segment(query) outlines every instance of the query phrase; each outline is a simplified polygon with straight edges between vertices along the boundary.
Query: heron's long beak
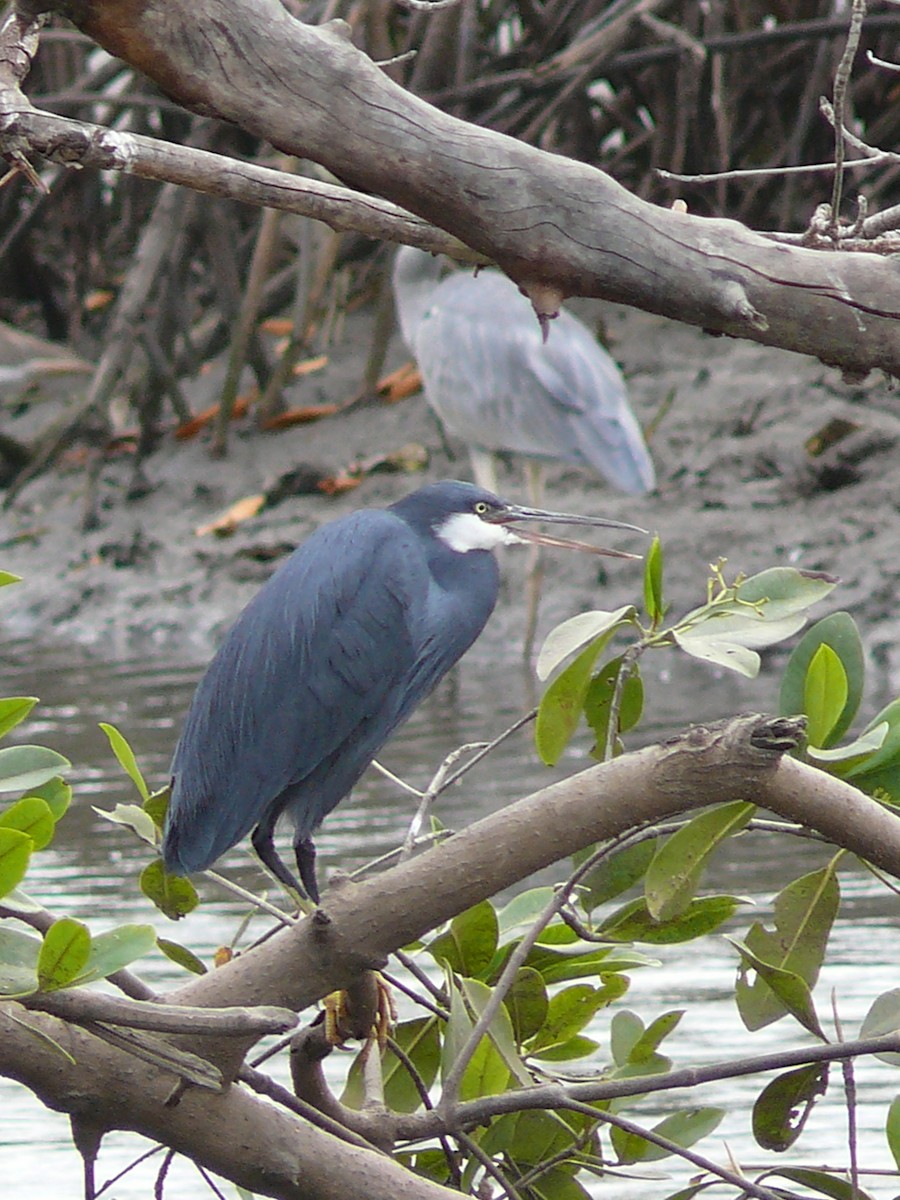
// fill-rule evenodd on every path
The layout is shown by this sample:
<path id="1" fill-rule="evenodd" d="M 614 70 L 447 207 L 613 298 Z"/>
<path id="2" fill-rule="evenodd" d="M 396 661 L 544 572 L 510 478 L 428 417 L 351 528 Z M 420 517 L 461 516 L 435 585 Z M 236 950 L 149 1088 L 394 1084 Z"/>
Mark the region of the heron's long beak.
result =
<path id="1" fill-rule="evenodd" d="M 649 531 L 640 527 L 606 518 L 561 513 L 513 505 L 509 505 L 482 518 L 491 523 L 499 524 L 505 527 L 518 526 L 520 522 L 531 521 L 620 529 L 645 534 Z M 584 542 L 561 538 L 531 530 L 509 528 L 518 540 L 537 544 L 582 551 L 599 555 L 630 559 L 640 559 L 640 555 L 595 546 Z"/>

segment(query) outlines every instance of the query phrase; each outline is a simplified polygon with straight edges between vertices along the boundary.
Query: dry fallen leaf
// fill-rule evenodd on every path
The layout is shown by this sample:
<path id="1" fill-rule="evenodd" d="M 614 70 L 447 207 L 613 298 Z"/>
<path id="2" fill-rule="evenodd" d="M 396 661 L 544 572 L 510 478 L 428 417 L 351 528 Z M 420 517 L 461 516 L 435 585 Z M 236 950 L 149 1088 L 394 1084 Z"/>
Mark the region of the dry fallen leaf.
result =
<path id="1" fill-rule="evenodd" d="M 209 407 L 182 424 L 176 429 L 175 436 L 177 440 L 189 440 L 195 436 L 218 415 L 220 408 L 219 403 Z M 258 389 L 254 386 L 248 392 L 236 397 L 231 416 L 232 420 L 241 418 L 247 414 L 251 403 L 258 399 Z"/>
<path id="2" fill-rule="evenodd" d="M 340 411 L 339 406 L 332 403 L 321 405 L 297 407 L 286 411 L 268 419 L 262 423 L 261 428 L 270 431 L 288 428 L 298 424 L 310 423 L 335 414 Z"/>
<path id="3" fill-rule="evenodd" d="M 278 337 L 287 337 L 292 333 L 294 326 L 293 320 L 289 318 L 279 317 L 272 317 L 261 322 L 259 327 L 260 331 Z"/>
<path id="4" fill-rule="evenodd" d="M 115 292 L 107 289 L 97 289 L 87 294 L 84 300 L 83 305 L 85 311 L 90 312 L 102 311 L 112 302 L 115 297 Z"/>
<path id="5" fill-rule="evenodd" d="M 385 376 L 376 385 L 376 393 L 390 403 L 395 403 L 419 392 L 422 387 L 422 377 L 416 365 L 411 361 Z"/>
<path id="6" fill-rule="evenodd" d="M 293 366 L 293 376 L 305 376 L 316 372 L 326 367 L 329 362 L 329 357 L 325 354 L 310 358 L 300 361 Z"/>
<path id="7" fill-rule="evenodd" d="M 197 537 L 213 533 L 220 537 L 230 536 L 241 523 L 256 515 L 265 504 L 265 494 L 257 494 L 245 497 L 237 501 L 211 522 L 197 527 L 194 532 Z"/>
<path id="8" fill-rule="evenodd" d="M 335 495 L 354 490 L 361 485 L 362 478 L 342 471 L 331 477 L 322 480 L 318 485 L 321 492 L 327 495 Z"/>

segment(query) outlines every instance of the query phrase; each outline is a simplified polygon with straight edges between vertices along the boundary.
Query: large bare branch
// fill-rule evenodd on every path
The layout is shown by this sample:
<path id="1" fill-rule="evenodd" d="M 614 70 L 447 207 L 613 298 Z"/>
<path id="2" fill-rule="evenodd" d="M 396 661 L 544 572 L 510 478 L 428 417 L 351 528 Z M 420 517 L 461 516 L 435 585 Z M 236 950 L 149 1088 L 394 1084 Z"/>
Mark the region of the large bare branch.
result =
<path id="1" fill-rule="evenodd" d="M 590 844 L 710 803 L 744 799 L 810 828 L 895 875 L 900 875 L 900 820 L 848 784 L 783 754 L 796 734 L 795 723 L 749 715 L 712 727 L 697 726 L 680 738 L 593 767 L 491 814 L 415 859 L 361 883 L 330 888 L 318 915 L 278 934 L 220 970 L 189 983 L 166 999 L 192 1005 L 272 1005 L 297 1010 L 351 981 L 361 970 L 380 965 L 391 954 L 465 909 Z M 230 1075 L 238 1070 L 241 1050 L 238 1038 L 220 1042 L 204 1041 L 202 1050 Z"/>
<path id="2" fill-rule="evenodd" d="M 353 46 L 341 21 L 317 28 L 299 23 L 275 0 L 150 0 L 137 6 L 112 0 L 63 0 L 46 6 L 66 15 L 103 46 L 146 73 L 184 105 L 237 123 L 287 152 L 322 163 L 351 187 L 380 195 L 452 233 L 497 262 L 526 289 L 541 311 L 552 311 L 565 294 L 600 296 L 724 333 L 806 353 L 856 374 L 878 367 L 900 376 L 900 281 L 890 261 L 874 255 L 828 252 L 778 244 L 731 221 L 695 217 L 639 201 L 601 171 L 452 118 L 404 91 Z M 16 105 L 7 100 L 0 121 L 0 144 L 22 151 L 27 142 Z"/>
<path id="3" fill-rule="evenodd" d="M 178 1096 L 174 1077 L 102 1042 L 93 1035 L 45 1014 L 27 1012 L 13 1002 L 0 1005 L 0 1072 L 25 1084 L 50 1108 L 63 1111 L 101 1131 L 113 1128 L 135 1131 L 160 1142 L 255 1193 L 290 1200 L 333 1200 L 350 1195 L 364 1195 L 372 1200 L 393 1200 L 402 1195 L 421 1200 L 448 1200 L 459 1193 L 412 1176 L 390 1158 L 333 1136 L 235 1085 L 220 1095 L 190 1087 Z"/>
<path id="4" fill-rule="evenodd" d="M 534 794 L 478 822 L 432 850 L 362 884 L 330 888 L 324 899 L 324 912 L 268 939 L 255 949 L 166 997 L 170 1002 L 198 1007 L 267 1004 L 297 1010 L 352 979 L 358 972 L 476 902 L 592 842 L 714 802 L 744 798 L 810 828 L 900 876 L 900 820 L 854 788 L 783 754 L 795 744 L 802 722 L 747 715 L 712 727 L 696 727 L 681 737 L 592 768 Z M 425 1180 L 414 1180 L 388 1158 L 340 1139 L 233 1086 L 220 1093 L 195 1086 L 178 1093 L 176 1076 L 54 1017 L 8 1002 L 0 1006 L 0 1072 L 28 1085 L 44 1102 L 100 1129 L 126 1128 L 156 1139 L 248 1188 L 268 1195 L 326 1200 L 363 1189 L 373 1200 L 404 1194 L 419 1200 L 438 1200 L 449 1193 Z M 177 1046 L 208 1058 L 233 1078 L 252 1037 L 177 1036 Z"/>

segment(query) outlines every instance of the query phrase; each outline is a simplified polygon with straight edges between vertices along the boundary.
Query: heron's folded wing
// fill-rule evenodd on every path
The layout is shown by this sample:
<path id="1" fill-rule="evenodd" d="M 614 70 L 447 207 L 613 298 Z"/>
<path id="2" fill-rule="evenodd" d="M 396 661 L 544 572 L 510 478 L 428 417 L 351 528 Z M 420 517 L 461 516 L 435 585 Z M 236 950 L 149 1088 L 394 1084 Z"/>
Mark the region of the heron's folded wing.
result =
<path id="1" fill-rule="evenodd" d="M 202 869 L 249 832 L 284 792 L 342 751 L 362 753 L 358 733 L 362 726 L 384 725 L 382 742 L 395 725 L 396 690 L 416 657 L 409 624 L 427 590 L 423 580 L 410 567 L 418 548 L 405 525 L 389 513 L 369 511 L 321 528 L 270 579 L 239 617 L 198 686 L 173 763 L 174 782 L 170 823 L 177 832 L 179 863 L 192 870 Z M 341 798 L 321 797 L 326 810 Z"/>

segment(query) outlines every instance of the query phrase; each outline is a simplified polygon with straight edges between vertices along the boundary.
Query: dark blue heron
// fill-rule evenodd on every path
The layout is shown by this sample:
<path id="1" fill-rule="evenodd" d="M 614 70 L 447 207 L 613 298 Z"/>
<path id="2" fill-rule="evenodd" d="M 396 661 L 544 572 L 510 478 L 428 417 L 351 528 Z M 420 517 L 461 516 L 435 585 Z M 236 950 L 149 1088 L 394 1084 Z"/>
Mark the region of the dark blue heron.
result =
<path id="1" fill-rule="evenodd" d="M 644 494 L 655 487 L 654 467 L 640 427 L 630 407 L 624 381 L 615 363 L 582 322 L 563 309 L 551 324 L 546 342 L 531 305 L 509 278 L 496 270 L 457 272 L 443 278 L 440 260 L 429 253 L 406 245 L 397 253 L 393 274 L 394 295 L 403 338 L 421 370 L 426 398 L 446 429 L 468 446 L 477 482 L 495 490 L 494 453 L 506 450 L 526 456 L 530 464 L 529 481 L 532 504 L 541 503 L 539 463 L 549 460 L 570 463 L 590 470 L 627 494 Z"/>
<path id="2" fill-rule="evenodd" d="M 348 793 L 391 734 L 466 651 L 484 627 L 498 596 L 498 566 L 491 551 L 502 544 L 527 540 L 625 557 L 631 556 L 519 528 L 525 520 L 637 529 L 611 520 L 545 512 L 512 505 L 473 484 L 446 481 L 426 486 L 383 510 L 362 510 L 323 526 L 291 554 L 239 616 L 197 687 L 172 764 L 172 789 L 161 850 L 167 870 L 180 875 L 203 870 L 252 831 L 254 850 L 278 880 L 318 902 L 313 834 L 330 811 Z M 293 845 L 302 888 L 275 851 L 273 835 L 282 813 L 294 823 Z"/>

